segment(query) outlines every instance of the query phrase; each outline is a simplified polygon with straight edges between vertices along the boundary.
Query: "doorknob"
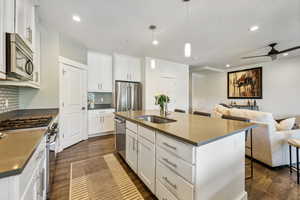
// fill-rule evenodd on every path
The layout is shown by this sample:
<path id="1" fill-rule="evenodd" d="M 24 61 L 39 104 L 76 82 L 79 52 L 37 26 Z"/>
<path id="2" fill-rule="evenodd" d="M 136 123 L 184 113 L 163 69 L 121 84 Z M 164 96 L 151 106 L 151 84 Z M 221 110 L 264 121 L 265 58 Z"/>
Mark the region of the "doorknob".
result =
<path id="1" fill-rule="evenodd" d="M 82 110 L 85 110 L 87 108 L 83 107 L 82 106 Z"/>

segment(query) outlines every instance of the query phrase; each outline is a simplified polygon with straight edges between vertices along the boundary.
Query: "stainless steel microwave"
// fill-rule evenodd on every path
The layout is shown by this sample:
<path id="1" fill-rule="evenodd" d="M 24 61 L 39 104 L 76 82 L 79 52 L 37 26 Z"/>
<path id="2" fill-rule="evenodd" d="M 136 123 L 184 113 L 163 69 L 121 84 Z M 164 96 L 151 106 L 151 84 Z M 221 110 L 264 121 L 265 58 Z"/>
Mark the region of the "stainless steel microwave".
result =
<path id="1" fill-rule="evenodd" d="M 6 69 L 7 77 L 10 78 L 24 80 L 32 80 L 33 78 L 34 65 L 33 64 L 33 52 L 31 49 L 21 37 L 16 33 L 6 33 Z"/>

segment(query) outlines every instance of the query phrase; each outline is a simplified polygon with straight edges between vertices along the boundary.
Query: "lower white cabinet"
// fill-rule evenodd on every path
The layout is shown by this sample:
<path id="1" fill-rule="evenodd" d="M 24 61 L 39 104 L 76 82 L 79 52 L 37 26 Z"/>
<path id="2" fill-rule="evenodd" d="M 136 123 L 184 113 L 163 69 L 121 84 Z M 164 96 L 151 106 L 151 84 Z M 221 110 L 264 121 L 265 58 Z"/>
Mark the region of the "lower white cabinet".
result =
<path id="1" fill-rule="evenodd" d="M 153 193 L 155 193 L 155 145 L 149 141 L 139 136 L 138 141 L 138 175 L 151 191 Z"/>
<path id="2" fill-rule="evenodd" d="M 136 174 L 138 171 L 138 146 L 137 137 L 136 133 L 133 132 L 127 129 L 126 130 L 126 160 L 128 164 Z"/>
<path id="3" fill-rule="evenodd" d="M 44 137 L 43 139 L 27 163 L 24 169 L 21 174 L 13 176 L 6 177 L 4 178 L 0 178 L 0 199 L 11 200 L 46 200 L 46 142 Z"/>
<path id="4" fill-rule="evenodd" d="M 88 111 L 88 132 L 89 136 L 97 135 L 113 131 L 114 129 L 114 113 L 113 115 L 114 110 L 113 109 L 110 109 L 106 110 L 92 110 Z"/>
<path id="5" fill-rule="evenodd" d="M 168 191 L 164 185 L 158 180 L 156 180 L 156 197 L 160 200 L 178 200 L 172 193 Z"/>

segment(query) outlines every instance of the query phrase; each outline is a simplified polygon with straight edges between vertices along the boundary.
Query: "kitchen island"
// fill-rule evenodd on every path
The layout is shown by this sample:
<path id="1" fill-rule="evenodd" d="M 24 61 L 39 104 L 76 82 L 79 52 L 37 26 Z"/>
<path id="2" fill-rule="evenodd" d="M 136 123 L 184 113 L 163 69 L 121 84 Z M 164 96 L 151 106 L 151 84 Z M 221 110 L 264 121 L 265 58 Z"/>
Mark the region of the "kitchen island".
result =
<path id="1" fill-rule="evenodd" d="M 126 120 L 126 162 L 158 199 L 179 200 L 243 200 L 247 199 L 247 194 L 245 190 L 245 131 L 256 126 L 255 124 L 235 121 L 204 117 L 193 115 L 178 113 L 171 113 L 166 117 L 160 116 L 159 111 L 148 111 L 141 111 L 115 112 L 116 117 Z"/>

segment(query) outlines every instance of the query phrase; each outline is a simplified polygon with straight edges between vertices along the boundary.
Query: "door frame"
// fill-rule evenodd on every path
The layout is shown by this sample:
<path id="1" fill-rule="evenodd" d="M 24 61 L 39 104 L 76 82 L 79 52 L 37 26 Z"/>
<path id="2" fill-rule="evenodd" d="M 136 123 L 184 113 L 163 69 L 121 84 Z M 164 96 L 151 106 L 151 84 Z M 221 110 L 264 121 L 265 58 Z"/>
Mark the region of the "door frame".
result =
<path id="1" fill-rule="evenodd" d="M 84 96 L 81 98 L 86 99 L 86 100 L 83 101 L 83 106 L 86 108 L 83 115 L 84 115 L 84 125 L 83 130 L 82 140 L 87 140 L 88 138 L 88 130 L 87 121 L 88 123 L 87 108 L 87 65 L 78 62 L 61 56 L 59 56 L 59 105 L 59 112 L 60 110 L 59 117 L 59 127 L 62 123 L 64 114 L 63 111 L 62 87 L 63 89 L 63 65 L 67 65 L 84 71 L 84 84 L 85 82 L 84 91 Z M 62 151 L 65 147 L 64 142 L 64 133 L 60 132 L 59 137 L 59 145 L 58 152 Z M 62 130 L 62 128 L 59 129 Z"/>

